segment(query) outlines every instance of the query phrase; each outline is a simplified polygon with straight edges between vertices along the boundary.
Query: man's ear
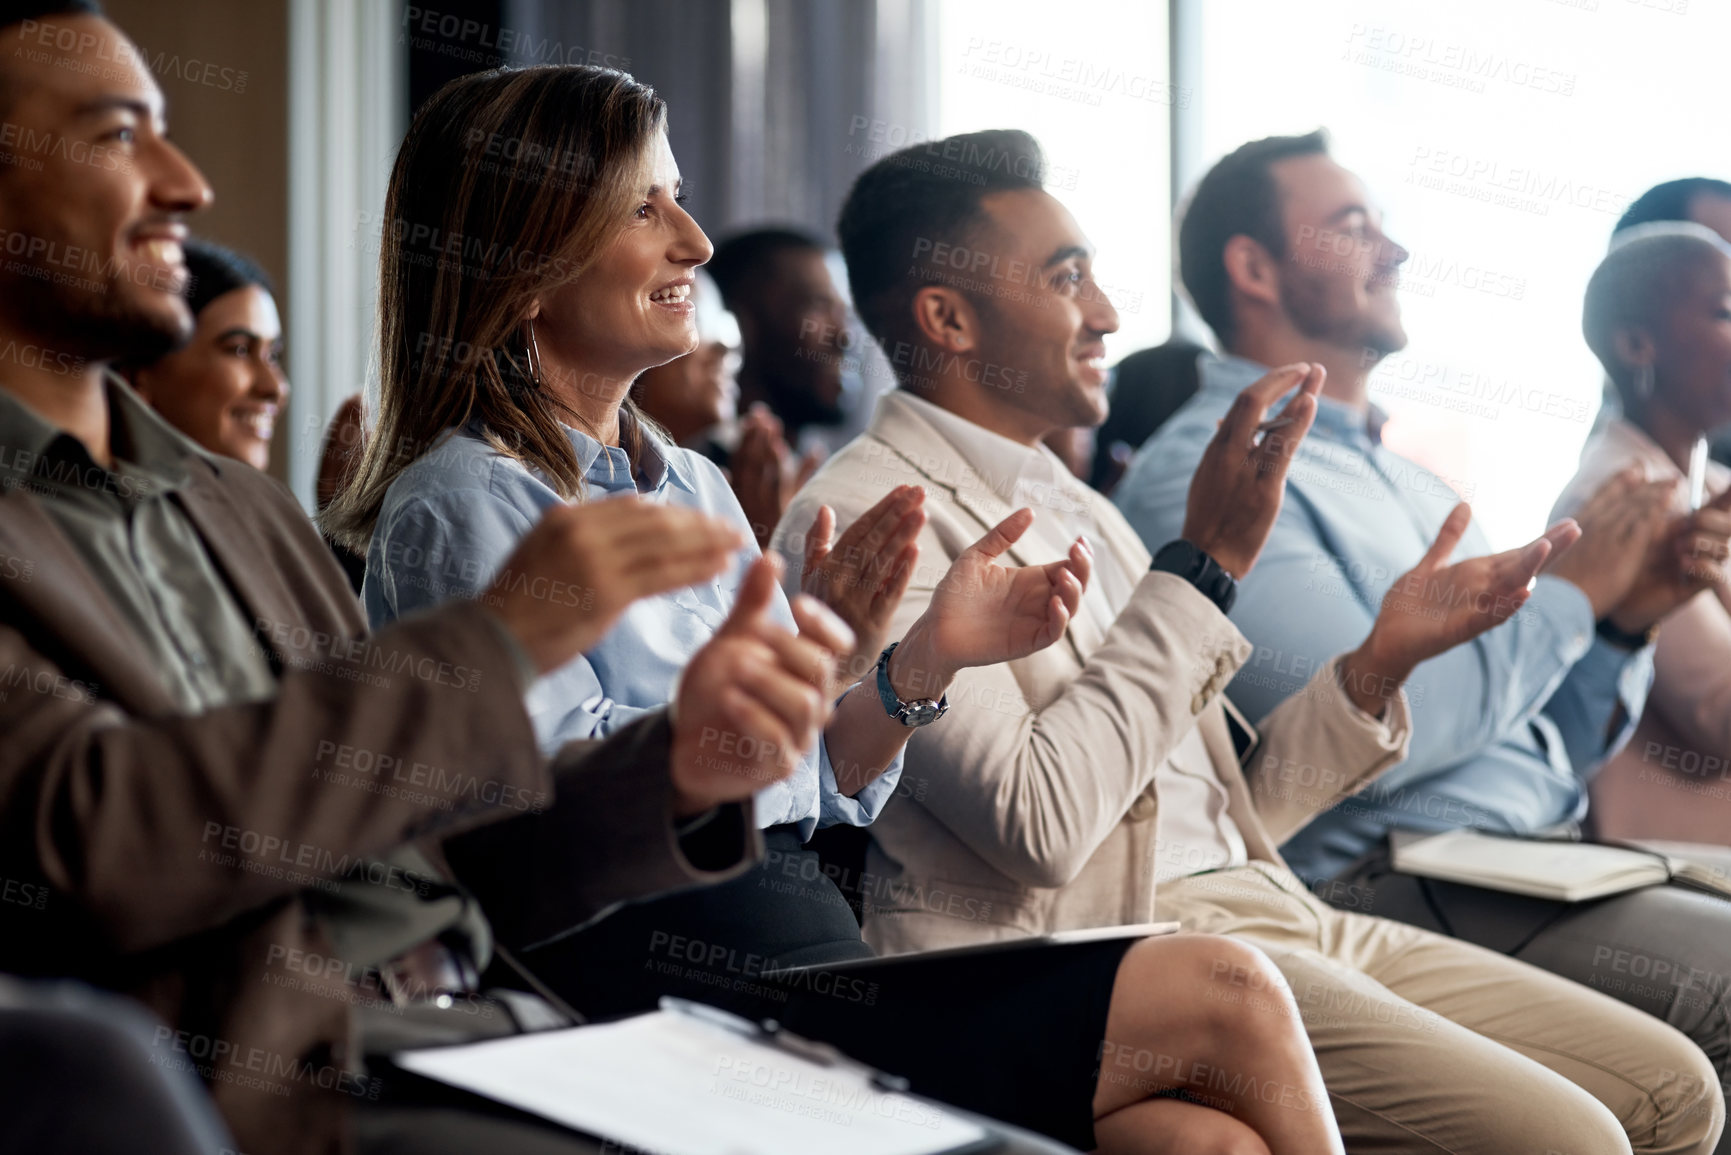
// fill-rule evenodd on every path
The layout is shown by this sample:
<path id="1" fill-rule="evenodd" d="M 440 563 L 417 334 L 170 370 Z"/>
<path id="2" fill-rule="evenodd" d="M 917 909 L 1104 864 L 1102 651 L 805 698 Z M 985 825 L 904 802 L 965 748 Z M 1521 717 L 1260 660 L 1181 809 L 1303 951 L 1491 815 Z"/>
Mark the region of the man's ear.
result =
<path id="1" fill-rule="evenodd" d="M 1269 305 L 1278 306 L 1280 297 L 1278 263 L 1264 245 L 1246 234 L 1236 234 L 1229 239 L 1223 251 L 1223 260 L 1230 288 L 1237 293 Z"/>
<path id="2" fill-rule="evenodd" d="M 917 332 L 936 347 L 960 353 L 974 350 L 981 338 L 977 313 L 965 295 L 950 287 L 929 285 L 919 289 L 911 303 Z"/>

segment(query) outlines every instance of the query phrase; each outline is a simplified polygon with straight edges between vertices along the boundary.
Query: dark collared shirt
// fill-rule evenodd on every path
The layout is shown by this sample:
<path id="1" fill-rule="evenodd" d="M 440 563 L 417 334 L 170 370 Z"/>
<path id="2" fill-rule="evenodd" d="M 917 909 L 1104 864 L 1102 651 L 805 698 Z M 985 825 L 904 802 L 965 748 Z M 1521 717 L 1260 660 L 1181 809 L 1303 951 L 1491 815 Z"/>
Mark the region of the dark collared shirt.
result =
<path id="1" fill-rule="evenodd" d="M 38 499 L 131 628 L 182 713 L 192 714 L 273 696 L 278 680 L 235 592 L 222 576 L 196 528 L 174 495 L 190 480 L 188 466 L 202 452 L 160 418 L 122 382 L 111 377 L 107 388 L 112 468 L 98 465 L 78 439 L 56 427 L 0 389 L 0 490 L 25 489 Z M 379 963 L 435 935 L 459 926 L 480 959 L 490 948 L 490 935 L 477 909 L 439 879 L 434 869 L 414 847 L 402 846 L 311 895 L 313 906 L 323 913 L 339 955 L 360 967 Z"/>
<path id="2" fill-rule="evenodd" d="M 38 499 L 133 631 L 182 713 L 200 713 L 226 705 L 269 698 L 275 691 L 276 677 L 240 605 L 206 549 L 196 529 L 173 495 L 189 480 L 186 465 L 198 452 L 120 383 L 111 380 L 108 388 L 112 469 L 98 465 L 78 439 L 52 425 L 9 394 L 0 390 L 0 490 L 26 489 Z"/>

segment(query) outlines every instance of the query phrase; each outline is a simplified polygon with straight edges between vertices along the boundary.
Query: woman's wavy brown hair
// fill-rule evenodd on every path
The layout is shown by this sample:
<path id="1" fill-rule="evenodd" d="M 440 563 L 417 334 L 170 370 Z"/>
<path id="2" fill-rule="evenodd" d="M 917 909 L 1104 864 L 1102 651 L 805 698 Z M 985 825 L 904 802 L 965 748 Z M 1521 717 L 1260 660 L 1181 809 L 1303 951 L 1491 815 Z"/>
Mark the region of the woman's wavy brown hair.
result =
<path id="1" fill-rule="evenodd" d="M 533 298 L 588 269 L 625 222 L 646 178 L 653 140 L 666 126 L 666 105 L 654 91 L 621 71 L 583 66 L 549 66 L 481 72 L 452 81 L 430 99 L 415 118 L 397 157 L 389 185 L 381 237 L 380 306 L 380 393 L 377 424 L 357 469 L 320 518 L 332 538 L 364 554 L 390 484 L 448 430 L 478 419 L 493 447 L 542 471 L 567 500 L 580 495 L 583 475 L 563 423 L 581 428 L 586 423 L 550 391 L 539 387 L 530 370 L 528 317 Z M 619 428 L 634 461 L 647 424 L 627 397 Z"/>

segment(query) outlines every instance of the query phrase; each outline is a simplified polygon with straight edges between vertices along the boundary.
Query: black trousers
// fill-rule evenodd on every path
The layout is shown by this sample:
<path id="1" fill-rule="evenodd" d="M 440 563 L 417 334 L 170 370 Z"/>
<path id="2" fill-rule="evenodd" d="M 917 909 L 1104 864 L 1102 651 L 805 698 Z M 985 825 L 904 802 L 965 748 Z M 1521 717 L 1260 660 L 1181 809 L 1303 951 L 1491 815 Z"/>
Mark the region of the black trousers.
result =
<path id="1" fill-rule="evenodd" d="M 812 853 L 786 827 L 765 831 L 766 857 L 755 869 L 727 883 L 627 907 L 585 931 L 523 953 L 524 964 L 582 1013 L 597 1018 L 650 1009 L 663 994 L 720 1006 L 750 1018 L 774 1018 L 797 1033 L 831 1044 L 859 1061 L 906 1078 L 916 1094 L 1046 1135 L 1077 1149 L 1094 1147 L 1092 1101 L 1113 986 L 1128 940 L 1012 950 L 957 959 L 896 958 L 874 963 L 847 902 Z M 782 974 L 789 967 L 822 964 L 820 973 Z"/>

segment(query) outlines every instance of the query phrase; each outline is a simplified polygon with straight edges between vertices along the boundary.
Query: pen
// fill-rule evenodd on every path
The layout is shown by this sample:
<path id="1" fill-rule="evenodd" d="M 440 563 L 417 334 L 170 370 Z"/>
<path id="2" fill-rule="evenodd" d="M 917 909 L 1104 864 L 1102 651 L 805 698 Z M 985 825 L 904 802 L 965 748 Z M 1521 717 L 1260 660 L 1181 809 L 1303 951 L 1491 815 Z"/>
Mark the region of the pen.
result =
<path id="1" fill-rule="evenodd" d="M 1692 446 L 1689 463 L 1688 477 L 1689 491 L 1689 506 L 1691 510 L 1699 510 L 1705 502 L 1706 474 L 1708 459 L 1708 442 L 1704 435 L 1697 437 Z"/>

